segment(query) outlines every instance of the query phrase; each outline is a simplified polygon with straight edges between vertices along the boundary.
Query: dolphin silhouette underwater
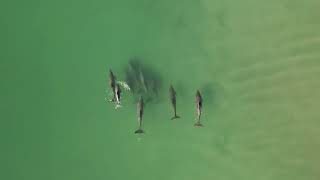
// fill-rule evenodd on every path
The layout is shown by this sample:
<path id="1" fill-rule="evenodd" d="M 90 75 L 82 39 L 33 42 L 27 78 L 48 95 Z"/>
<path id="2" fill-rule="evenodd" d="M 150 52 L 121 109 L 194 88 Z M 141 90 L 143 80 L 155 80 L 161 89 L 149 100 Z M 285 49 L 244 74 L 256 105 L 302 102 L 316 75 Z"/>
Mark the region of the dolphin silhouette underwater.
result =
<path id="1" fill-rule="evenodd" d="M 193 125 L 199 127 L 203 126 L 200 121 L 201 116 L 202 112 L 202 110 L 203 102 L 202 97 L 199 90 L 197 90 L 196 95 L 196 107 L 197 119 L 195 124 Z"/>
<path id="2" fill-rule="evenodd" d="M 138 130 L 135 131 L 136 135 L 137 134 L 145 133 L 144 132 L 142 128 L 142 120 L 144 108 L 144 101 L 142 96 L 141 95 L 137 104 L 137 108 L 138 124 Z"/>
<path id="3" fill-rule="evenodd" d="M 179 118 L 181 118 L 177 115 L 176 110 L 176 92 L 173 87 L 172 84 L 169 89 L 169 92 L 171 104 L 173 108 L 174 114 L 174 115 L 171 119 L 171 120 Z"/>

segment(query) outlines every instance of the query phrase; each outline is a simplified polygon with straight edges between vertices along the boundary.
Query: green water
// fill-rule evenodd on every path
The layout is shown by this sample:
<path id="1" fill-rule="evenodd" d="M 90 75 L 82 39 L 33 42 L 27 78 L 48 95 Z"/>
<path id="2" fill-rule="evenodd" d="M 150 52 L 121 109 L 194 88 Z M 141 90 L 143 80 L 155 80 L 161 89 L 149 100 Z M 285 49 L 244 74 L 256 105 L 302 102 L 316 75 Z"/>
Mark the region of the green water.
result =
<path id="1" fill-rule="evenodd" d="M 203 0 L 176 1 L 172 0 L 109 0 L 77 1 L 73 0 L 57 1 L 0 1 L 0 27 L 1 133 L 1 168 L 0 179 L 7 180 L 37 179 L 78 180 L 127 180 L 196 180 L 316 180 L 320 178 L 320 142 L 319 138 L 320 74 L 320 31 L 319 15 L 320 0 L 275 0 L 265 1 L 245 0 L 241 1 Z M 104 101 L 106 94 L 108 69 L 112 68 L 120 81 L 125 78 L 124 69 L 130 57 L 138 57 L 162 76 L 163 82 L 159 103 L 146 104 L 144 119 L 145 135 L 139 137 L 132 132 L 137 129 L 136 107 L 129 93 L 124 93 L 122 108 L 116 111 L 113 105 Z M 194 94 L 199 87 L 204 97 L 203 128 L 195 128 L 193 124 L 195 120 Z M 172 114 L 167 95 L 170 82 L 174 85 L 178 94 L 178 114 L 183 118 L 173 121 L 169 120 Z"/>

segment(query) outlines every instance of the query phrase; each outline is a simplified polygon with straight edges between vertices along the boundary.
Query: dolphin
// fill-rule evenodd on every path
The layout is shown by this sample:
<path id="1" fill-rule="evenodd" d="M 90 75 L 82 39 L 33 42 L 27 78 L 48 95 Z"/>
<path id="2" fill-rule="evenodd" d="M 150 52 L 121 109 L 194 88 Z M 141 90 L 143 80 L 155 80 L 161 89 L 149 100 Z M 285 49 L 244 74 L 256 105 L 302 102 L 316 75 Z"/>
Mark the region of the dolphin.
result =
<path id="1" fill-rule="evenodd" d="M 193 125 L 199 127 L 203 126 L 200 122 L 201 112 L 202 114 L 202 108 L 203 102 L 202 97 L 199 90 L 197 90 L 196 95 L 196 104 L 197 118 L 196 123 Z"/>
<path id="2" fill-rule="evenodd" d="M 171 85 L 169 89 L 170 100 L 174 111 L 174 116 L 170 119 L 172 120 L 177 118 L 181 118 L 177 115 L 176 110 L 176 93 L 172 85 Z"/>
<path id="3" fill-rule="evenodd" d="M 122 106 L 120 105 L 121 103 L 121 89 L 118 83 L 116 83 L 114 92 L 115 98 L 115 100 L 117 104 L 115 108 L 116 109 Z"/>
<path id="4" fill-rule="evenodd" d="M 142 97 L 141 95 L 137 104 L 137 108 L 138 122 L 139 125 L 138 130 L 137 130 L 133 133 L 139 134 L 144 133 L 143 129 L 142 128 L 142 121 L 144 106 L 144 102 Z"/>
<path id="5" fill-rule="evenodd" d="M 116 85 L 116 78 L 113 73 L 111 69 L 109 71 L 109 85 L 111 89 L 113 94 L 113 98 L 110 100 L 108 101 L 113 102 L 116 100 L 116 95 L 115 91 Z"/>

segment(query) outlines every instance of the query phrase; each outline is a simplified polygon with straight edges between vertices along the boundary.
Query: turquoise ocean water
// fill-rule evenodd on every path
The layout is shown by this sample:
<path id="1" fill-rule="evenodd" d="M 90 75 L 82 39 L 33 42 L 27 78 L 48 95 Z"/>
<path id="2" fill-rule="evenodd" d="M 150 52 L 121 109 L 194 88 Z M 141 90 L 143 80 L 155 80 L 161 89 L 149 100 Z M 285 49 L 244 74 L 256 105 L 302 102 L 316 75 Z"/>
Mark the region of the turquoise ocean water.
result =
<path id="1" fill-rule="evenodd" d="M 265 1 L 245 0 L 241 1 L 201 0 L 176 1 L 172 0 L 142 0 L 44 1 L 0 1 L 0 29 L 1 131 L 1 167 L 0 179 L 13 180 L 31 179 L 91 180 L 196 180 L 316 180 L 320 178 L 319 167 L 320 156 L 319 123 L 320 30 L 319 15 L 320 1 L 277 0 Z M 140 137 L 133 133 L 137 127 L 136 106 L 132 94 L 124 91 L 122 108 L 115 110 L 113 105 L 104 101 L 108 87 L 108 69 L 112 69 L 119 80 L 125 80 L 125 68 L 132 57 L 137 57 L 161 77 L 162 83 L 158 101 L 146 103 L 143 126 L 146 133 Z M 201 91 L 204 99 L 203 118 L 204 128 L 197 128 L 193 126 L 196 117 L 194 99 L 196 89 Z M 168 88 L 171 83 L 177 90 L 177 110 L 181 118 L 171 122 L 172 111 L 168 98 Z"/>

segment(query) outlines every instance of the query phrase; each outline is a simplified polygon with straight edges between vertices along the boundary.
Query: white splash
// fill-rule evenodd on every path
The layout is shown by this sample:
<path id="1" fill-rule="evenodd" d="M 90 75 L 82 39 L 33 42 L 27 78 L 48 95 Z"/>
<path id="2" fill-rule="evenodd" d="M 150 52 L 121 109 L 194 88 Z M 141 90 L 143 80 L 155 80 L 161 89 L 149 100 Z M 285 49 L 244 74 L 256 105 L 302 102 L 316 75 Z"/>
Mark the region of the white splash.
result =
<path id="1" fill-rule="evenodd" d="M 107 96 L 106 98 L 105 96 L 105 101 L 108 102 L 113 102 L 113 93 L 112 92 L 107 90 L 106 92 Z"/>
<path id="2" fill-rule="evenodd" d="M 125 89 L 125 90 L 130 91 L 131 89 L 128 84 L 124 81 L 117 81 L 117 83 Z"/>
<path id="3" fill-rule="evenodd" d="M 115 109 L 116 109 L 123 107 L 119 104 L 118 103 L 115 107 Z"/>

